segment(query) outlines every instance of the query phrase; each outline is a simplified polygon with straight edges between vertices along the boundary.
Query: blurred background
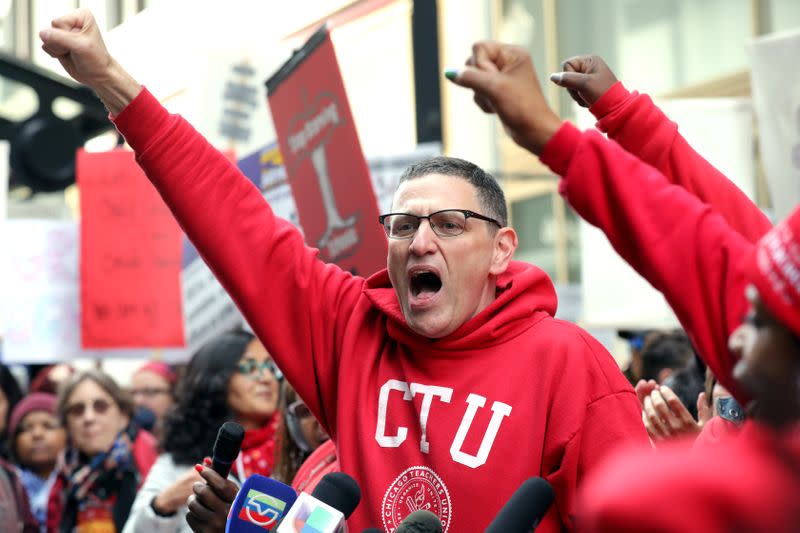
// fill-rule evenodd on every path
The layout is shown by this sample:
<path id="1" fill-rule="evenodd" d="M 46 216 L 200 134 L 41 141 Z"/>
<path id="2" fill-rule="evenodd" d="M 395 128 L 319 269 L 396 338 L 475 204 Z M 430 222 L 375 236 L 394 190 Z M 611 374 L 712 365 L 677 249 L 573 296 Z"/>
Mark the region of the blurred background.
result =
<path id="1" fill-rule="evenodd" d="M 40 49 L 37 33 L 54 18 L 76 7 L 90 7 L 104 31 L 112 54 L 174 112 L 182 113 L 219 148 L 233 151 L 240 163 L 247 154 L 261 154 L 262 189 L 270 179 L 272 190 L 285 179 L 263 156 L 275 150 L 275 134 L 269 115 L 263 81 L 327 19 L 364 154 L 369 163 L 380 209 L 385 212 L 400 169 L 419 157 L 441 153 L 470 160 L 497 175 L 506 191 L 512 223 L 521 237 L 517 258 L 540 266 L 554 279 L 559 293 L 559 316 L 589 328 L 625 366 L 631 349 L 618 333 L 678 326 L 662 298 L 621 263 L 605 241 L 573 215 L 558 195 L 556 177 L 508 138 L 493 117 L 483 115 L 471 102 L 471 95 L 446 83 L 441 71 L 462 64 L 475 40 L 492 39 L 519 44 L 530 50 L 548 99 L 563 117 L 592 128 L 593 119 L 546 79 L 571 55 L 600 54 L 628 88 L 651 94 L 695 147 L 741 187 L 770 217 L 782 214 L 776 198 L 795 205 L 798 173 L 771 175 L 764 165 L 759 112 L 753 90 L 758 46 L 795 37 L 800 30 L 800 1 L 786 0 L 297 0 L 293 2 L 180 0 L 0 0 L 0 138 L 11 143 L 0 159 L 8 177 L 8 196 L 0 224 L 6 251 L 31 240 L 17 229 L 21 220 L 77 222 L 81 192 L 75 187 L 72 156 L 79 145 L 91 151 L 111 150 L 119 141 L 95 100 L 65 79 L 60 66 Z M 185 360 L 189 349 L 161 349 L 86 351 L 76 345 L 79 309 L 52 311 L 54 296 L 41 288 L 21 285 L 9 272 L 22 268 L 6 254 L 1 327 L 7 339 L 12 324 L 26 323 L 39 342 L 48 337 L 38 356 L 4 354 L 3 362 L 41 364 L 67 359 L 79 366 L 101 364 L 124 384 L 130 369 L 147 359 Z M 789 142 L 795 142 L 800 133 L 800 83 L 786 76 L 787 123 L 793 124 Z M 68 275 L 63 284 L 77 283 L 76 265 Z M 218 325 L 222 329 L 241 319 L 232 315 Z M 187 347 L 201 342 L 187 333 Z"/>

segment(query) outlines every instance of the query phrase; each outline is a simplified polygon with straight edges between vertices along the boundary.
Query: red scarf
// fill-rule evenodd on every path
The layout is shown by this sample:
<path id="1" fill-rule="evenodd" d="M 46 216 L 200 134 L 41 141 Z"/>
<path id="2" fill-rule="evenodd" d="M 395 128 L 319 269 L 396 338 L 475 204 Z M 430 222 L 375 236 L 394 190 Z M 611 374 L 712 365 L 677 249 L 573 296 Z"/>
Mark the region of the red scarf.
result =
<path id="1" fill-rule="evenodd" d="M 274 467 L 275 461 L 276 432 L 280 419 L 280 413 L 276 412 L 264 427 L 246 431 L 244 439 L 242 443 L 241 452 L 234 465 L 233 471 L 239 479 L 245 479 L 253 474 L 258 474 L 266 476 L 270 476 Z M 238 472 L 240 464 L 244 467 L 244 473 Z"/>

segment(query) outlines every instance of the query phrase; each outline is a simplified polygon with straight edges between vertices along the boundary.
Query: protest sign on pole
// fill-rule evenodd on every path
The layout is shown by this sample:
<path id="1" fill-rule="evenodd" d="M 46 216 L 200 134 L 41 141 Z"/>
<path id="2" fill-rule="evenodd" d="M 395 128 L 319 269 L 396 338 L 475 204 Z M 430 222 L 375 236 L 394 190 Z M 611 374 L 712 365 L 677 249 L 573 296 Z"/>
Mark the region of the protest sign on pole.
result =
<path id="1" fill-rule="evenodd" d="M 334 50 L 327 27 L 323 26 L 266 82 L 269 104 L 285 167 L 307 243 L 319 249 L 321 258 L 359 275 L 368 276 L 384 267 L 387 247 L 385 235 L 377 222 L 378 211 L 367 164 L 363 155 Z"/>
<path id="2" fill-rule="evenodd" d="M 754 40 L 750 48 L 752 63 L 751 76 L 753 101 L 759 129 L 759 148 L 774 210 L 775 221 L 786 217 L 800 201 L 800 73 L 797 68 L 798 49 L 800 49 L 800 30 L 764 36 Z"/>

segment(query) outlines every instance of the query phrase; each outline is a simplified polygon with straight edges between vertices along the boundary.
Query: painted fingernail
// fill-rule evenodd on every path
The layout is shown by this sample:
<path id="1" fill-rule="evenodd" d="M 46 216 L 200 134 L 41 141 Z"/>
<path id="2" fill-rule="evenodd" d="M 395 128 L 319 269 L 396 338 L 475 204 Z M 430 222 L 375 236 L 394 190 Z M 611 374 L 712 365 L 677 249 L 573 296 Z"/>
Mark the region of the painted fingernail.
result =
<path id="1" fill-rule="evenodd" d="M 563 77 L 563 73 L 558 72 L 560 73 L 552 73 L 549 78 L 552 82 L 557 83 L 561 83 Z"/>
<path id="2" fill-rule="evenodd" d="M 444 71 L 444 75 L 448 80 L 453 81 L 458 77 L 460 73 L 458 69 L 453 68 L 449 68 Z"/>
<path id="3" fill-rule="evenodd" d="M 203 459 L 203 463 L 208 466 L 211 466 L 212 462 L 211 458 L 210 457 L 206 457 Z"/>
<path id="4" fill-rule="evenodd" d="M 198 473 L 202 473 L 204 468 L 202 465 L 198 464 L 195 465 L 195 469 Z"/>

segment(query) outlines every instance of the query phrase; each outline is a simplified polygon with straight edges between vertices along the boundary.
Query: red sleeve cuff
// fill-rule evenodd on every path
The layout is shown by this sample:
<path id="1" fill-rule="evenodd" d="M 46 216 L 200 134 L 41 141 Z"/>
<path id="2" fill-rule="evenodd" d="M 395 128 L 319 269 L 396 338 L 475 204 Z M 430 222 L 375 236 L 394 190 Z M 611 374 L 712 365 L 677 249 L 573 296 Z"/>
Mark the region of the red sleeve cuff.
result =
<path id="1" fill-rule="evenodd" d="M 565 121 L 559 129 L 547 143 L 544 147 L 539 159 L 555 173 L 561 176 L 565 175 L 567 171 L 574 152 L 581 138 L 581 131 L 569 122 Z"/>
<path id="2" fill-rule="evenodd" d="M 623 86 L 622 82 L 618 81 L 605 92 L 589 109 L 592 114 L 599 120 L 603 119 L 607 115 L 621 104 L 630 96 L 630 92 Z"/>
<path id="3" fill-rule="evenodd" d="M 169 113 L 144 86 L 139 94 L 115 117 L 108 116 L 137 154 L 141 154 L 153 140 L 153 132 L 161 130 L 164 122 L 168 121 L 170 117 Z"/>

